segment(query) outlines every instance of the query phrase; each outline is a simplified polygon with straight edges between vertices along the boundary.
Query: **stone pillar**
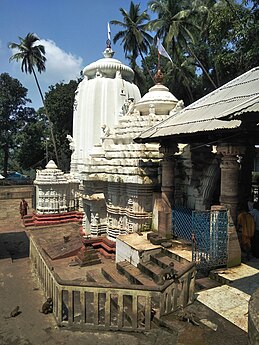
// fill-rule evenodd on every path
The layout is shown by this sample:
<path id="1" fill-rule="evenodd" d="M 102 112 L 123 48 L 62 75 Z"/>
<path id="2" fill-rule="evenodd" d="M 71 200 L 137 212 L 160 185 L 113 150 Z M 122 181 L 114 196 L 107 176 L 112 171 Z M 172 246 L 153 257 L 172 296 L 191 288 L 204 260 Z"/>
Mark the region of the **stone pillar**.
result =
<path id="1" fill-rule="evenodd" d="M 162 162 L 162 177 L 161 196 L 159 201 L 158 214 L 158 232 L 160 236 L 168 238 L 172 237 L 172 209 L 174 201 L 174 176 L 175 160 L 174 155 L 178 149 L 177 144 L 174 143 L 169 146 L 161 146 L 160 151 L 164 156 Z"/>
<path id="2" fill-rule="evenodd" d="M 220 204 L 226 206 L 230 211 L 231 216 L 235 224 L 236 223 L 238 198 L 238 184 L 239 168 L 239 164 L 237 160 L 237 155 L 240 155 L 244 153 L 244 146 L 237 146 L 230 144 L 220 144 L 217 148 L 217 152 L 222 155 L 221 166 L 220 164 L 221 172 L 221 179 L 220 200 Z"/>

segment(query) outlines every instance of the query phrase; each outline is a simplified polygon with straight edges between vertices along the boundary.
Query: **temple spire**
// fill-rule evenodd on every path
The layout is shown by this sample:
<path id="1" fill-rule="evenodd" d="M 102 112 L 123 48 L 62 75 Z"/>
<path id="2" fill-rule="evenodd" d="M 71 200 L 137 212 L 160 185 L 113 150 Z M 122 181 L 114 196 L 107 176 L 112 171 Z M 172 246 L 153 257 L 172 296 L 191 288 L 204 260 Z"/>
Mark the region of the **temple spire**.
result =
<path id="1" fill-rule="evenodd" d="M 107 58 L 112 58 L 114 54 L 114 52 L 111 47 L 111 34 L 110 25 L 108 21 L 107 26 L 107 33 L 106 48 L 103 53 L 104 57 Z"/>
<path id="2" fill-rule="evenodd" d="M 110 24 L 108 21 L 107 26 L 107 35 L 106 48 L 110 48 L 111 50 L 111 35 Z"/>

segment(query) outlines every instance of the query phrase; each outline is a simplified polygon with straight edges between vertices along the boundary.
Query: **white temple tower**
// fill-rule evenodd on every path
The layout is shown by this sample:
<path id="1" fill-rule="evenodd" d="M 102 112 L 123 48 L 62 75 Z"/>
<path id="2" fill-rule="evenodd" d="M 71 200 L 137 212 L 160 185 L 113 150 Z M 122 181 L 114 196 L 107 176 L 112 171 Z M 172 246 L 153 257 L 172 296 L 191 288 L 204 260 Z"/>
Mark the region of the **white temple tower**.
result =
<path id="1" fill-rule="evenodd" d="M 119 117 L 127 112 L 131 100 L 137 102 L 140 98 L 140 93 L 138 87 L 133 83 L 134 73 L 132 69 L 112 57 L 114 53 L 109 44 L 103 53 L 104 58 L 92 63 L 84 68 L 83 73 L 84 79 L 80 82 L 75 95 L 73 123 L 73 138 L 69 136 L 70 147 L 73 152 L 71 159 L 71 173 L 80 179 L 80 174 L 84 169 L 87 164 L 89 156 L 94 152 L 94 147 L 101 143 L 100 139 L 109 129 L 114 127 L 118 122 Z"/>

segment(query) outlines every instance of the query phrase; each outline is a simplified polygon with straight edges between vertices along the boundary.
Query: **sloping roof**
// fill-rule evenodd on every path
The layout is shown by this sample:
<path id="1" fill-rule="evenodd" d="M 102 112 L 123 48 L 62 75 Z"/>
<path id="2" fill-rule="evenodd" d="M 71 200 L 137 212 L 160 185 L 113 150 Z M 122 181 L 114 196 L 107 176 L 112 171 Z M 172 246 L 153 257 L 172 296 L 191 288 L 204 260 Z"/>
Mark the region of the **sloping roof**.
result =
<path id="1" fill-rule="evenodd" d="M 169 136 L 190 134 L 208 131 L 214 131 L 220 129 L 232 129 L 237 128 L 241 125 L 241 121 L 235 117 L 245 112 L 259 112 L 259 67 L 256 67 L 251 70 L 236 78 L 195 102 L 191 104 L 179 112 L 173 115 L 167 119 L 143 132 L 134 140 L 138 141 L 155 141 Z"/>

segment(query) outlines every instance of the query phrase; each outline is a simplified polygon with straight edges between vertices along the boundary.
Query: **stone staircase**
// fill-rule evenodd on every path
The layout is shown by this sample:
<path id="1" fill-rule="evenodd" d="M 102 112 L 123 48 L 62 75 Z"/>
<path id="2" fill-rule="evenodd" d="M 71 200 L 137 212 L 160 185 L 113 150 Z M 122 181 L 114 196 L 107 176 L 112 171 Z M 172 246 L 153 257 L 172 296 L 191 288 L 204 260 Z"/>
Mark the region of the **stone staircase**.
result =
<path id="1" fill-rule="evenodd" d="M 137 285 L 141 285 L 149 287 L 154 287 L 161 286 L 161 284 L 158 284 L 160 278 L 163 273 L 164 269 L 173 263 L 176 275 L 181 275 L 181 272 L 186 269 L 189 264 L 187 260 L 176 255 L 165 249 L 161 248 L 160 252 L 155 254 L 151 254 L 148 261 L 139 263 L 138 267 L 136 267 L 127 261 L 118 262 L 116 265 L 108 265 L 99 269 L 89 270 L 86 275 L 88 281 L 95 282 L 99 284 L 111 282 L 120 285 L 131 285 L 129 286 Z"/>

